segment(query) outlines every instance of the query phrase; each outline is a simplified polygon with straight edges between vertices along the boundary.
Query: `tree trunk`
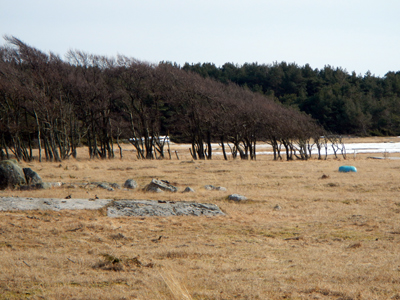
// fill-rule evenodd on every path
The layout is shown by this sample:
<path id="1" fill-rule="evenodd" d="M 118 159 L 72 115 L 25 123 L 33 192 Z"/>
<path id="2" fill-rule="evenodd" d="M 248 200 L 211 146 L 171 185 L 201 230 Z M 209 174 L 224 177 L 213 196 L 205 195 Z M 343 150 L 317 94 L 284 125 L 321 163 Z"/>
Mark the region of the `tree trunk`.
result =
<path id="1" fill-rule="evenodd" d="M 224 160 L 228 160 L 227 157 L 225 149 L 223 136 L 221 136 L 220 141 L 221 141 L 221 145 L 224 158 Z"/>
<path id="2" fill-rule="evenodd" d="M 39 162 L 42 162 L 42 157 L 41 148 L 42 150 L 41 143 L 41 134 L 40 125 L 36 111 L 34 109 L 35 118 L 37 126 L 38 136 L 38 152 L 39 152 L 38 154 Z"/>
<path id="3" fill-rule="evenodd" d="M 211 133 L 209 130 L 207 133 L 207 142 L 208 148 L 207 159 L 210 159 L 208 160 L 212 159 L 212 154 L 211 139 Z"/>

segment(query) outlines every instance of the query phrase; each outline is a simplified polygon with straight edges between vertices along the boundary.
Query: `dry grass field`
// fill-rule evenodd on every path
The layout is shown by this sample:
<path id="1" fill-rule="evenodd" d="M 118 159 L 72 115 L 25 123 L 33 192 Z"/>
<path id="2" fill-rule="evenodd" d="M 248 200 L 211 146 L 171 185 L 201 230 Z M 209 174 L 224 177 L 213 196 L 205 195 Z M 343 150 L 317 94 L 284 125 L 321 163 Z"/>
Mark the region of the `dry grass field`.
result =
<path id="1" fill-rule="evenodd" d="M 301 161 L 273 161 L 269 155 L 258 156 L 257 161 L 223 160 L 219 157 L 210 161 L 191 161 L 186 146 L 178 145 L 180 160 L 137 161 L 129 147 L 125 144 L 124 160 L 85 160 L 86 149 L 81 149 L 80 160 L 71 159 L 61 163 L 47 162 L 20 163 L 24 167 L 30 167 L 41 175 L 44 181 L 60 181 L 68 183 L 104 181 L 122 184 L 129 178 L 135 179 L 142 188 L 154 178 L 167 179 L 182 190 L 187 186 L 194 188 L 197 193 L 147 193 L 140 190 L 118 190 L 111 192 L 102 189 L 66 188 L 32 191 L 0 190 L 0 197 L 10 196 L 80 198 L 143 199 L 204 202 L 217 204 L 227 215 L 223 217 L 184 217 L 108 218 L 104 209 L 99 211 L 24 211 L 0 212 L 0 299 L 272 299 L 400 299 L 400 160 L 373 160 L 362 154 L 346 159 L 337 159 Z M 237 193 L 248 196 L 249 201 L 238 203 L 227 200 L 227 195 Z M 358 173 L 338 173 L 338 167 L 342 165 L 355 165 Z M 227 192 L 204 190 L 206 184 L 227 187 Z M 277 204 L 281 210 L 274 209 Z"/>

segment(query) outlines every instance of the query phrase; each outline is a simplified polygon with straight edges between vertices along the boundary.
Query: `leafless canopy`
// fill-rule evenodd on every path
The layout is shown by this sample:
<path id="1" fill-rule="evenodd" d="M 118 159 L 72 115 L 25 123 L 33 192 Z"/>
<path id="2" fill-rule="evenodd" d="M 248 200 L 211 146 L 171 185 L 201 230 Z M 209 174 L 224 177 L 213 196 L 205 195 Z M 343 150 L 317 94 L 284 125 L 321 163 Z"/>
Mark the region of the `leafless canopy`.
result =
<path id="1" fill-rule="evenodd" d="M 136 147 L 138 159 L 165 158 L 164 149 L 168 142 L 163 136 L 170 136 L 177 141 L 185 141 L 191 144 L 190 150 L 194 159 L 212 159 L 212 142 L 220 142 L 226 160 L 228 148 L 234 158 L 256 159 L 256 141 L 266 141 L 273 146 L 275 159 L 282 159 L 280 149 L 284 147 L 287 159 L 309 159 L 310 149 L 314 144 L 320 145 L 321 128 L 308 116 L 283 106 L 260 94 L 251 92 L 232 83 L 222 83 L 182 70 L 179 66 L 169 63 L 149 64 L 130 57 L 119 55 L 115 58 L 93 55 L 77 50 L 69 50 L 64 60 L 52 53 L 44 53 L 12 36 L 4 36 L 7 44 L 0 48 L 0 154 L 3 159 L 13 154 L 18 159 L 33 160 L 32 148 L 38 147 L 41 158 L 43 148 L 46 160 L 60 161 L 76 154 L 76 148 L 82 144 L 87 146 L 91 158 L 114 158 L 113 144 L 123 139 L 129 140 Z"/>

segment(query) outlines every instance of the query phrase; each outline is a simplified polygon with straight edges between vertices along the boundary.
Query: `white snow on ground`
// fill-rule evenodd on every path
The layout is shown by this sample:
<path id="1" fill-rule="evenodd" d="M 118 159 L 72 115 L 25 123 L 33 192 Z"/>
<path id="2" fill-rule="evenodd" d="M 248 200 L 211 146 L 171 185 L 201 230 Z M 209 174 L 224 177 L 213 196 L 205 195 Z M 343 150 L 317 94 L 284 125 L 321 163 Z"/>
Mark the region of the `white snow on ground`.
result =
<path id="1" fill-rule="evenodd" d="M 347 154 L 360 153 L 400 153 L 400 142 L 389 142 L 387 143 L 349 143 L 345 144 L 345 150 Z M 271 145 L 266 144 L 256 144 L 256 155 L 268 155 L 273 154 Z M 222 155 L 221 148 L 218 144 L 213 144 L 213 150 L 213 154 L 218 155 Z M 333 155 L 334 153 L 332 146 L 328 143 L 328 155 Z M 226 144 L 225 148 L 227 155 L 231 155 L 230 149 Z M 318 154 L 317 146 L 316 148 L 315 144 L 312 151 L 312 154 Z M 325 148 L 322 148 L 320 153 L 325 155 Z M 283 146 L 280 152 L 284 154 L 285 150 Z M 340 149 L 336 152 L 339 154 L 341 153 Z M 214 151 L 219 151 L 215 153 Z"/>
<path id="2" fill-rule="evenodd" d="M 390 142 L 388 143 L 363 143 L 345 144 L 346 150 L 346 152 L 351 153 L 355 152 L 358 153 L 377 153 L 382 152 L 395 153 L 400 152 L 400 143 Z"/>

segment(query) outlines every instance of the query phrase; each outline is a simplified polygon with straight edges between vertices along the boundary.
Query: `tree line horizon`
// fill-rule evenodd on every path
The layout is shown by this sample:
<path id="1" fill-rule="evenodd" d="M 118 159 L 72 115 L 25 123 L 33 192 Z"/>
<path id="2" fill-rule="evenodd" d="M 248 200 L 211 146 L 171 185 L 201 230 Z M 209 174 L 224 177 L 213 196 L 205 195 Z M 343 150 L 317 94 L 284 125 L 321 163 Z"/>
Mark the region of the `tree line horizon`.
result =
<path id="1" fill-rule="evenodd" d="M 299 67 L 296 63 L 276 62 L 271 64 L 246 63 L 242 65 L 236 65 L 232 63 L 227 63 L 220 67 L 210 63 L 185 64 L 182 69 L 195 72 L 206 78 L 213 78 L 221 82 L 229 81 L 272 98 L 276 101 L 312 116 L 325 130 L 339 134 L 343 134 L 363 136 L 393 136 L 400 135 L 400 72 L 388 71 L 384 77 L 374 76 L 369 70 L 364 76 L 358 75 L 354 71 L 350 74 L 344 68 L 327 65 L 322 69 L 313 68 L 308 64 Z"/>
<path id="2" fill-rule="evenodd" d="M 307 66 L 299 67 L 295 64 L 277 63 L 270 65 L 246 64 L 242 66 L 227 64 L 219 68 L 212 64 L 186 64 L 182 67 L 172 62 L 149 63 L 121 55 L 110 57 L 96 55 L 77 50 L 70 50 L 63 59 L 52 53 L 45 53 L 12 36 L 5 36 L 6 45 L 0 47 L 0 159 L 7 159 L 13 156 L 18 160 L 61 161 L 70 157 L 77 157 L 77 147 L 86 145 L 90 158 L 114 158 L 114 143 L 119 147 L 119 154 L 122 159 L 121 140 L 128 140 L 134 145 L 138 159 L 152 159 L 170 157 L 169 144 L 162 136 L 170 136 L 173 141 L 190 143 L 192 159 L 212 159 L 212 143 L 218 142 L 222 148 L 225 160 L 229 150 L 233 158 L 256 159 L 256 146 L 258 141 L 267 142 L 273 147 L 274 160 L 283 159 L 283 152 L 287 160 L 311 158 L 311 148 L 318 147 L 318 159 L 326 158 L 328 146 L 345 156 L 345 151 L 340 134 L 376 135 L 386 135 L 399 132 L 399 107 L 395 105 L 400 97 L 400 74 L 391 72 L 381 79 L 370 75 L 363 77 L 350 75 L 341 69 L 326 67 L 320 71 Z M 33 157 L 33 149 L 39 149 L 38 157 Z"/>

